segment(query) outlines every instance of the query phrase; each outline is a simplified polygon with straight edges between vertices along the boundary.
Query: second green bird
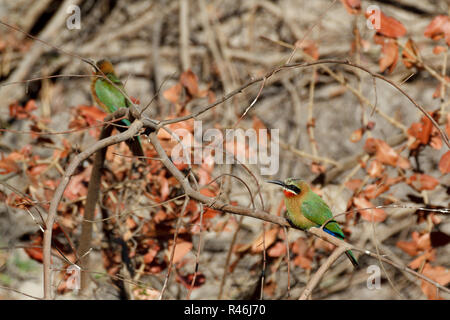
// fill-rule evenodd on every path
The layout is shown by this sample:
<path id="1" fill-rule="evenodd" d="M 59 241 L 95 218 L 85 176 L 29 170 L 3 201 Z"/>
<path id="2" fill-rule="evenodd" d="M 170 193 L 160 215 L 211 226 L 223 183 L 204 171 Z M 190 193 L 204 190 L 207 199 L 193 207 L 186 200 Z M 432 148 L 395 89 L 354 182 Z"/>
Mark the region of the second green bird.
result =
<path id="1" fill-rule="evenodd" d="M 116 111 L 120 108 L 128 108 L 130 103 L 121 91 L 121 89 L 124 93 L 124 87 L 121 81 L 116 75 L 113 67 L 110 61 L 106 60 L 99 60 L 96 64 L 97 68 L 102 72 L 96 71 L 95 75 L 92 80 L 91 86 L 91 90 L 93 97 L 97 104 L 107 112 L 112 113 Z M 135 137 L 127 141 L 127 144 L 132 152 L 136 156 L 144 156 L 144 154 L 139 137 Z M 119 124 L 129 127 L 131 124 L 128 119 L 122 119 Z M 121 131 L 125 131 L 127 127 L 116 127 Z M 103 74 L 110 80 L 104 79 Z"/>

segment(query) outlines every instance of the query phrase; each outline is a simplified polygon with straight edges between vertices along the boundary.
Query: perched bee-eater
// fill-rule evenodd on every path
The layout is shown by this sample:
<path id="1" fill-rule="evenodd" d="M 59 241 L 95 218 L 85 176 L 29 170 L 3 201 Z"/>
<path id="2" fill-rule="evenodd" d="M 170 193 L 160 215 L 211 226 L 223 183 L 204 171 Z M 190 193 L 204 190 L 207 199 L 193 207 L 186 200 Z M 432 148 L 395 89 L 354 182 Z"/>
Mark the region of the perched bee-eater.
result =
<path id="1" fill-rule="evenodd" d="M 112 113 L 116 111 L 120 108 L 128 108 L 130 104 L 128 100 L 121 91 L 121 89 L 124 93 L 124 87 L 122 83 L 115 73 L 113 66 L 109 60 L 100 60 L 95 64 L 101 72 L 96 71 L 91 84 L 91 90 L 93 97 L 97 104 L 107 112 Z M 139 137 L 135 137 L 127 141 L 127 144 L 132 152 L 136 156 L 144 156 L 143 150 L 140 141 Z M 131 124 L 128 119 L 123 119 L 119 123 L 124 126 L 130 126 Z M 120 131 L 124 131 L 127 129 L 123 127 L 117 127 Z M 110 80 L 104 79 L 103 74 Z"/>
<path id="2" fill-rule="evenodd" d="M 330 209 L 320 196 L 313 192 L 306 181 L 300 179 L 288 178 L 284 182 L 277 180 L 271 180 L 267 182 L 279 185 L 283 187 L 283 192 L 285 196 L 285 205 L 287 210 L 286 217 L 290 224 L 295 228 L 306 230 L 312 227 L 319 227 L 328 221 L 329 221 L 323 228 L 324 231 L 340 239 L 344 239 L 344 233 L 336 222 L 332 220 L 333 216 Z M 358 267 L 358 262 L 350 250 L 345 252 L 355 268 Z"/>

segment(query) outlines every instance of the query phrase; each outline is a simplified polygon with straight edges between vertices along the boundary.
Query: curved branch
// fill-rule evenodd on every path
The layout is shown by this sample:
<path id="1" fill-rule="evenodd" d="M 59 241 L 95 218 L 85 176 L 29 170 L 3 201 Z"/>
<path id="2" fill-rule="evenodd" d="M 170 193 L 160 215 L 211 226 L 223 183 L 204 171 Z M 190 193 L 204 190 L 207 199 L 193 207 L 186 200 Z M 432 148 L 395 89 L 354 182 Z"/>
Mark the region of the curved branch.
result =
<path id="1" fill-rule="evenodd" d="M 44 285 L 44 299 L 51 299 L 51 247 L 52 229 L 57 213 L 57 209 L 66 188 L 72 176 L 79 164 L 97 151 L 107 147 L 127 140 L 133 137 L 143 126 L 143 122 L 139 120 L 135 120 L 125 132 L 98 141 L 90 146 L 84 151 L 74 157 L 57 187 L 51 201 L 49 210 L 45 225 L 43 244 Z"/>

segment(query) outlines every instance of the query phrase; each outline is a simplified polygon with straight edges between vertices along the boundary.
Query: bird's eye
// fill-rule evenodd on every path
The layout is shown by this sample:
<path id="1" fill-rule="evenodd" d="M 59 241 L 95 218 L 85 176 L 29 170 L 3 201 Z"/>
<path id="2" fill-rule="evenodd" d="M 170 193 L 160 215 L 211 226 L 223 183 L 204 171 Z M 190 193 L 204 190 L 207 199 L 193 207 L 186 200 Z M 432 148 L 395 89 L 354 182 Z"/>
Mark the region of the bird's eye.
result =
<path id="1" fill-rule="evenodd" d="M 291 190 L 297 194 L 300 194 L 301 193 L 301 189 L 294 185 L 288 185 L 287 187 Z"/>

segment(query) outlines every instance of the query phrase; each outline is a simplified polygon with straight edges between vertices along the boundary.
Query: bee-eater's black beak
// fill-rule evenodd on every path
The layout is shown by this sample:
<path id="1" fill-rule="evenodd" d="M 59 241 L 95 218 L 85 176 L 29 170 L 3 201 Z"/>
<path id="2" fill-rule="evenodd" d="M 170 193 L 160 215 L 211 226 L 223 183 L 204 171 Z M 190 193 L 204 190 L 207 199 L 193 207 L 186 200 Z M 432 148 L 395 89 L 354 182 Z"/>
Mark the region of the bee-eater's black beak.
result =
<path id="1" fill-rule="evenodd" d="M 275 184 L 282 186 L 282 187 L 286 187 L 285 183 L 279 180 L 269 180 L 265 182 Z"/>

